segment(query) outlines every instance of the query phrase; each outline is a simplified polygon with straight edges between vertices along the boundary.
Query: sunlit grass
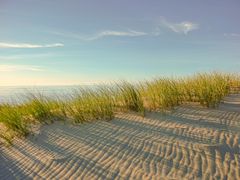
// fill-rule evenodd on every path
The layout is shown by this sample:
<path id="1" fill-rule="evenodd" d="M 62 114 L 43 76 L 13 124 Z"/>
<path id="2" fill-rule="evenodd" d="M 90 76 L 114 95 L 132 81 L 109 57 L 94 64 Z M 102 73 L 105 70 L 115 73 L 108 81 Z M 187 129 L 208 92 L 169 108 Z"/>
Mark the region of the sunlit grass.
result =
<path id="1" fill-rule="evenodd" d="M 235 74 L 231 74 L 230 76 L 229 74 L 229 89 L 231 93 L 240 93 L 240 76 Z"/>
<path id="2" fill-rule="evenodd" d="M 53 116 L 54 105 L 55 105 L 53 101 L 49 100 L 41 94 L 40 93 L 34 94 L 32 93 L 27 95 L 28 101 L 28 102 L 24 104 L 24 110 L 26 114 L 29 114 L 29 117 L 36 121 L 43 122 L 51 121 Z"/>
<path id="3" fill-rule="evenodd" d="M 143 116 L 145 115 L 145 110 L 154 111 L 161 111 L 163 112 L 185 103 L 197 103 L 207 107 L 214 108 L 218 106 L 222 98 L 240 87 L 240 76 L 235 74 L 213 73 L 201 73 L 193 76 L 179 79 L 169 78 L 157 78 L 151 81 L 142 82 L 137 84 L 132 84 L 125 81 L 111 85 L 98 87 L 93 89 L 89 88 L 75 90 L 63 97 L 51 98 L 47 97 L 40 93 L 29 93 L 26 95 L 27 99 L 24 103 L 10 104 L 4 104 L 0 105 L 0 138 L 10 143 L 13 136 L 26 136 L 30 131 L 31 125 L 37 122 L 40 123 L 50 123 L 56 120 L 62 120 L 69 121 L 73 123 L 81 123 L 99 120 L 110 120 L 114 118 L 115 113 L 120 111 L 123 112 L 129 111 L 136 112 Z"/>
<path id="4" fill-rule="evenodd" d="M 162 110 L 162 111 L 173 107 L 177 105 L 179 105 L 180 99 L 180 94 L 178 86 L 178 81 L 176 80 L 159 78 L 152 81 L 146 82 L 142 84 L 142 95 L 145 99 L 145 107 L 150 110 Z"/>
<path id="5" fill-rule="evenodd" d="M 113 110 L 113 104 L 111 99 L 112 98 L 107 95 L 104 90 L 94 91 L 90 89 L 82 89 L 77 92 L 75 92 L 73 96 L 72 94 L 71 100 L 68 105 L 66 109 L 67 115 L 76 123 L 82 123 L 88 121 L 97 120 L 101 120 L 105 119 L 106 120 L 110 120 L 114 117 Z"/>
<path id="6" fill-rule="evenodd" d="M 8 105 L 10 104 L 3 104 L 5 105 L 1 105 L 0 110 L 0 132 L 2 132 L 0 138 L 4 139 L 5 141 L 10 142 L 12 138 L 12 136 L 26 136 L 29 132 L 27 125 L 26 118 L 25 120 L 24 115 L 18 106 Z M 3 132 L 1 131 L 5 131 Z"/>
<path id="7" fill-rule="evenodd" d="M 143 100 L 138 87 L 137 86 L 137 85 L 130 84 L 129 82 L 123 81 L 123 82 L 116 84 L 116 88 L 113 90 L 113 94 L 115 102 L 114 101 L 115 107 L 120 107 L 121 110 L 126 111 L 132 111 L 140 113 L 143 117 L 144 116 L 145 110 L 143 104 Z"/>
<path id="8" fill-rule="evenodd" d="M 13 130 L 21 135 L 26 135 L 28 132 L 26 121 L 24 121 L 24 117 L 22 112 L 18 109 L 20 108 L 7 104 L 6 104 L 2 106 L 1 105 L 0 116 L 0 122 L 2 123 L 8 128 Z"/>

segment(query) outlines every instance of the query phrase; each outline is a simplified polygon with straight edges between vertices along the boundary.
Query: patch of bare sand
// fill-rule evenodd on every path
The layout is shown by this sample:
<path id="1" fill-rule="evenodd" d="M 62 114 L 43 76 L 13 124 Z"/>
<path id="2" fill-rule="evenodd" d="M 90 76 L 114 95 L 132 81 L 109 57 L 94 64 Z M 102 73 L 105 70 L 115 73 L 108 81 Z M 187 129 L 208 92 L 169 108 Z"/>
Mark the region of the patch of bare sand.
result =
<path id="1" fill-rule="evenodd" d="M 101 121 L 77 126 L 57 122 L 51 125 L 42 127 L 37 135 L 29 137 L 25 140 L 17 140 L 12 147 L 2 147 L 0 150 L 0 179 L 25 179 L 29 178 L 42 179 L 212 179 L 240 179 L 240 119 L 239 104 L 230 102 L 238 102 L 240 95 L 226 97 L 226 103 L 222 103 L 218 109 L 209 109 L 196 106 L 181 106 L 177 108 L 172 113 L 165 115 L 158 113 L 148 113 L 145 119 L 133 114 L 118 114 L 116 118 L 109 122 L 105 122 Z"/>

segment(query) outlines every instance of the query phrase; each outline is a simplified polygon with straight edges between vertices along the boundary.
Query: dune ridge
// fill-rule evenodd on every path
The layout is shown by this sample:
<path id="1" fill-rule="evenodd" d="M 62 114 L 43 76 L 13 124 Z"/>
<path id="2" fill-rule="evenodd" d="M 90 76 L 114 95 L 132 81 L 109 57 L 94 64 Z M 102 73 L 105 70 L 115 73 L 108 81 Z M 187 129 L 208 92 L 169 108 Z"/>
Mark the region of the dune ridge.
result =
<path id="1" fill-rule="evenodd" d="M 217 109 L 210 109 L 194 105 L 183 105 L 175 108 L 172 112 L 165 114 L 155 112 L 147 113 L 145 117 L 129 113 L 120 113 L 111 121 L 97 121 L 89 124 L 75 125 L 67 124 L 63 122 L 55 122 L 54 124 L 41 127 L 37 134 L 26 139 L 19 139 L 14 142 L 13 146 L 9 147 L 0 147 L 0 179 L 10 179 L 14 178 L 25 179 L 133 179 L 209 179 L 213 178 L 218 179 L 240 179 L 240 95 L 236 94 L 226 97 Z"/>

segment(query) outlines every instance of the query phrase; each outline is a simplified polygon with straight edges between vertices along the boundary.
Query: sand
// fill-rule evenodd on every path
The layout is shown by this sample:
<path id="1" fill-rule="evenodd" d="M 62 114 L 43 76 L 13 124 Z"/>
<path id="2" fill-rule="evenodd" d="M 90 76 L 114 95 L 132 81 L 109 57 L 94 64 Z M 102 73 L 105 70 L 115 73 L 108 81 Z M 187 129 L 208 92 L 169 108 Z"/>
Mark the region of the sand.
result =
<path id="1" fill-rule="evenodd" d="M 52 125 L 44 126 L 34 136 L 30 136 L 26 139 L 17 139 L 12 147 L 0 147 L 0 179 L 101 179 L 212 179 L 240 179 L 240 95 L 231 95 L 223 101 L 218 109 L 209 109 L 194 105 L 194 106 L 187 105 L 178 107 L 171 113 L 164 115 L 154 112 L 149 114 L 144 118 L 134 114 L 118 114 L 114 120 L 108 122 L 100 121 L 77 126 L 60 122 L 56 122 Z"/>

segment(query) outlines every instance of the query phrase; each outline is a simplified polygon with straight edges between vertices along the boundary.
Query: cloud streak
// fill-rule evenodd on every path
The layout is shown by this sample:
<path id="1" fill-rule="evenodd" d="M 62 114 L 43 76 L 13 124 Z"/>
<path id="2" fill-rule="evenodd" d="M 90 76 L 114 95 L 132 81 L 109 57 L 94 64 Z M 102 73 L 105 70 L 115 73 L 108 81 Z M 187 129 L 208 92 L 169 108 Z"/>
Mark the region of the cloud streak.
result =
<path id="1" fill-rule="evenodd" d="M 71 38 L 86 41 L 92 41 L 108 37 L 135 37 L 148 35 L 148 33 L 144 32 L 137 31 L 133 30 L 123 31 L 105 30 L 100 32 L 99 32 L 92 35 L 82 35 L 71 33 L 54 32 L 50 32 L 53 34 L 69 38 Z"/>
<path id="2" fill-rule="evenodd" d="M 95 40 L 110 36 L 128 37 L 134 37 L 147 35 L 147 33 L 143 32 L 136 31 L 132 30 L 126 31 L 117 31 L 108 30 L 100 32 L 95 35 L 91 37 L 88 37 L 87 40 Z"/>
<path id="3" fill-rule="evenodd" d="M 58 47 L 62 47 L 65 45 L 61 43 L 49 44 L 41 45 L 37 44 L 21 43 L 12 43 L 0 42 L 0 48 L 25 48 L 29 49 L 36 48 L 51 48 Z"/>
<path id="4" fill-rule="evenodd" d="M 36 71 L 34 72 L 43 71 L 45 70 L 43 69 L 42 68 L 38 66 L 24 65 L 9 65 L 3 64 L 1 65 L 0 63 L 0 72 L 9 72 L 24 71 Z"/>
<path id="5" fill-rule="evenodd" d="M 180 34 L 184 34 L 186 35 L 190 32 L 194 30 L 195 30 L 199 29 L 199 25 L 195 23 L 187 21 L 184 21 L 179 23 L 175 23 L 167 21 L 165 18 L 161 18 L 160 23 L 160 25 L 172 31 L 173 32 Z"/>

